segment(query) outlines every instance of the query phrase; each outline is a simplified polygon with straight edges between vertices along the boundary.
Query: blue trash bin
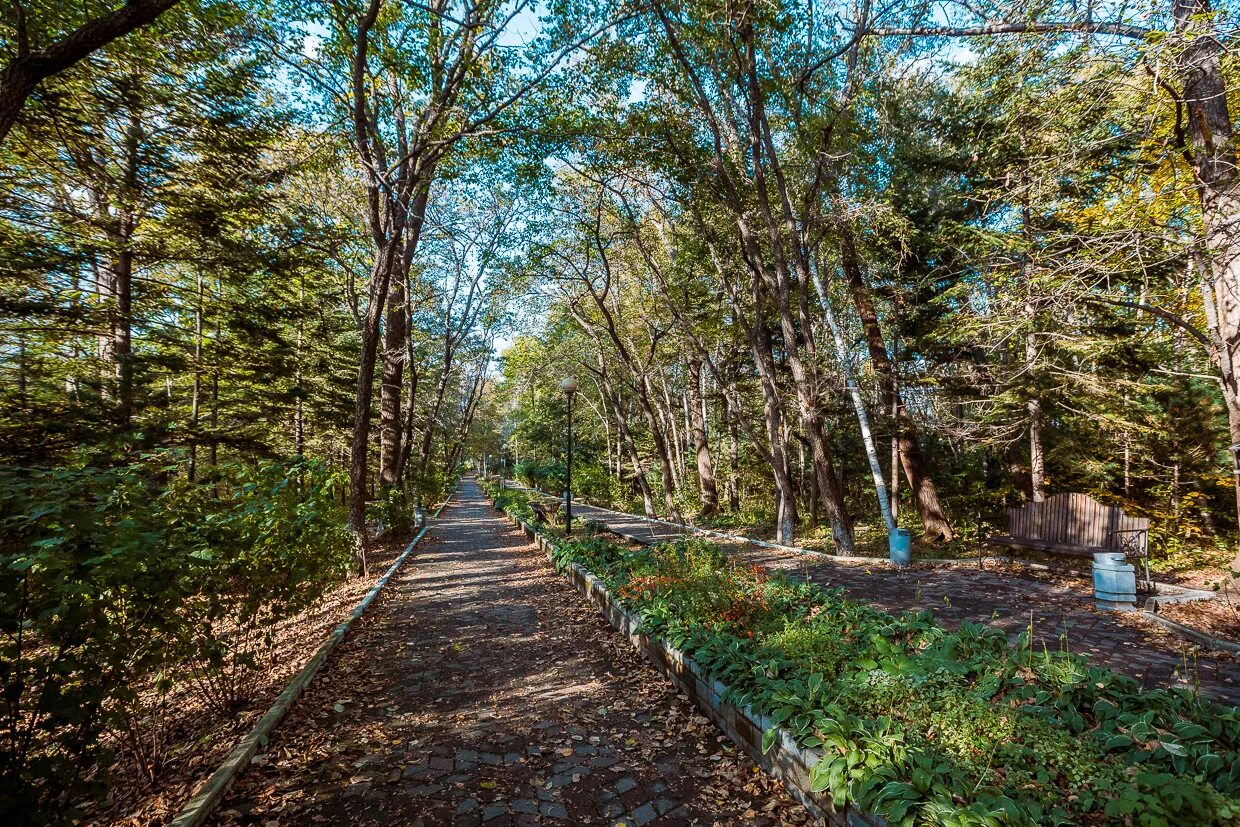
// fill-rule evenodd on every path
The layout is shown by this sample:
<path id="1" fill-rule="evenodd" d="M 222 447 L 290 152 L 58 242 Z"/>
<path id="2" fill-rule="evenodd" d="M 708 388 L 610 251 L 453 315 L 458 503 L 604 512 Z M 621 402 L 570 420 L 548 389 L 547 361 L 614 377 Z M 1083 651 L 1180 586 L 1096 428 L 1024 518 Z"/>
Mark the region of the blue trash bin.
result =
<path id="1" fill-rule="evenodd" d="M 909 565 L 911 560 L 911 531 L 897 528 L 889 536 L 889 550 L 891 563 L 900 566 Z"/>
<path id="2" fill-rule="evenodd" d="M 1124 553 L 1108 553 L 1093 554 L 1093 574 L 1096 605 L 1099 610 L 1122 611 L 1133 611 L 1136 607 L 1136 580 L 1134 566 L 1125 562 Z"/>

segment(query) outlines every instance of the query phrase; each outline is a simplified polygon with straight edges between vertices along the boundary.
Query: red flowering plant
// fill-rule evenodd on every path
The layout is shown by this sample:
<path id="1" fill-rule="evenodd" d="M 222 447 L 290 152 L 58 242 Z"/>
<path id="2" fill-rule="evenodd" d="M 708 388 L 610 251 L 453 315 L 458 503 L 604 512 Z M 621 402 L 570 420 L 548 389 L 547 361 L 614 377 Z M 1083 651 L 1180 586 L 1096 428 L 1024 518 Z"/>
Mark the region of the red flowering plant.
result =
<path id="1" fill-rule="evenodd" d="M 681 587 L 682 581 L 665 575 L 651 574 L 632 578 L 618 590 L 619 597 L 625 601 L 649 601 L 653 599 L 665 598 Z"/>
<path id="2" fill-rule="evenodd" d="M 658 603 L 660 613 L 680 621 L 717 629 L 725 629 L 749 638 L 770 612 L 770 606 L 765 594 L 766 574 L 761 568 L 736 566 L 717 546 L 694 539 L 683 539 L 649 549 L 637 570 L 631 572 L 628 582 L 618 590 L 619 597 L 627 603 L 648 608 Z"/>

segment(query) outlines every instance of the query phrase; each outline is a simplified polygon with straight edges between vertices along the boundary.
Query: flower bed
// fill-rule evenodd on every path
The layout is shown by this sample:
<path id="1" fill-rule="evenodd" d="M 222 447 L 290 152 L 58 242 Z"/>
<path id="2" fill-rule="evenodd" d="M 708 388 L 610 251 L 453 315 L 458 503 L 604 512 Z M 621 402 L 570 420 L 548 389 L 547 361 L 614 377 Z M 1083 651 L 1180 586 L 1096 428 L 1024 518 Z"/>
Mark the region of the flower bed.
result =
<path id="1" fill-rule="evenodd" d="M 735 565 L 717 547 L 695 540 L 636 550 L 595 537 L 559 543 L 552 555 L 561 568 L 575 562 L 598 577 L 627 609 L 641 619 L 643 631 L 688 654 L 712 677 L 729 686 L 726 699 L 768 715 L 805 746 L 822 748 L 826 756 L 811 772 L 811 790 L 829 793 L 836 807 L 850 804 L 896 823 L 981 824 L 1229 824 L 1240 820 L 1240 717 L 1235 710 L 1180 691 L 1142 691 L 1133 679 L 1088 664 L 1072 654 L 1010 646 L 1000 630 L 970 624 L 948 633 L 927 613 L 897 617 L 844 598 L 840 593 Z M 520 511 L 524 494 L 498 491 L 505 509 Z"/>

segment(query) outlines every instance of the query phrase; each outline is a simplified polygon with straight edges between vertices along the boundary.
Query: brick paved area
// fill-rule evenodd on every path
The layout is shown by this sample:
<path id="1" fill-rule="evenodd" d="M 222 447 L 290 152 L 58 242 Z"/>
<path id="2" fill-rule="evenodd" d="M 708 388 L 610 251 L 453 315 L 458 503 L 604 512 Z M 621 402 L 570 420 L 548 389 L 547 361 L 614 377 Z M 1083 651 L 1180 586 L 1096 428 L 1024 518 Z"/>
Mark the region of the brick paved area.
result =
<path id="1" fill-rule="evenodd" d="M 744 824 L 805 823 L 805 812 L 729 743 L 636 654 L 517 531 L 488 505 L 474 481 L 465 479 L 454 502 L 412 559 L 353 631 L 253 765 L 243 774 L 215 816 L 216 824 L 373 824 L 394 825 L 483 824 Z"/>
<path id="2" fill-rule="evenodd" d="M 966 621 L 992 624 L 1002 628 L 1013 642 L 1032 625 L 1036 646 L 1058 651 L 1062 646 L 1137 679 L 1147 687 L 1196 686 L 1205 693 L 1232 704 L 1240 704 L 1240 662 L 1233 654 L 1200 652 L 1197 645 L 1133 613 L 1099 612 L 1093 609 L 1092 584 L 1086 579 L 1047 575 L 1006 567 L 999 571 L 983 571 L 974 566 L 941 566 L 921 565 L 899 568 L 876 562 L 838 562 L 825 557 L 737 544 L 731 547 L 734 554 L 748 561 L 802 575 L 823 586 L 842 587 L 852 596 L 893 612 L 929 609 L 949 628 Z M 624 534 L 649 543 L 682 535 L 679 529 L 581 504 L 574 504 L 574 520 L 597 520 Z"/>

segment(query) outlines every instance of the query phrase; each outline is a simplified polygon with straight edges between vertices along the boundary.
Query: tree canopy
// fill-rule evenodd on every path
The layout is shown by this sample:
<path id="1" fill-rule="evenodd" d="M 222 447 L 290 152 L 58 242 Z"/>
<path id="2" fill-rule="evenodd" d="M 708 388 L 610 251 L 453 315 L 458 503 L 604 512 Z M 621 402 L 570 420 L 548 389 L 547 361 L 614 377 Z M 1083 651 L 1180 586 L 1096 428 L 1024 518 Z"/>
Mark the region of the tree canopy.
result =
<path id="1" fill-rule="evenodd" d="M 552 492 L 568 486 L 564 376 L 576 377 L 573 491 L 612 506 L 699 525 L 731 526 L 844 554 L 880 555 L 897 525 L 916 531 L 935 555 L 973 554 L 1010 507 L 1073 490 L 1152 518 L 1155 566 L 1235 570 L 1240 486 L 1240 192 L 1235 129 L 1240 93 L 1233 9 L 1198 0 L 1131 3 L 752 0 L 209 0 L 13 1 L 0 14 L 0 584 L 1 737 L 0 812 L 69 820 L 102 812 L 108 767 L 132 759 L 154 775 L 161 758 L 126 736 L 151 720 L 138 686 L 200 685 L 208 702 L 227 709 L 259 660 L 220 624 L 259 629 L 301 610 L 350 573 L 366 574 L 378 531 L 407 531 L 416 509 L 437 501 L 471 459 Z"/>

